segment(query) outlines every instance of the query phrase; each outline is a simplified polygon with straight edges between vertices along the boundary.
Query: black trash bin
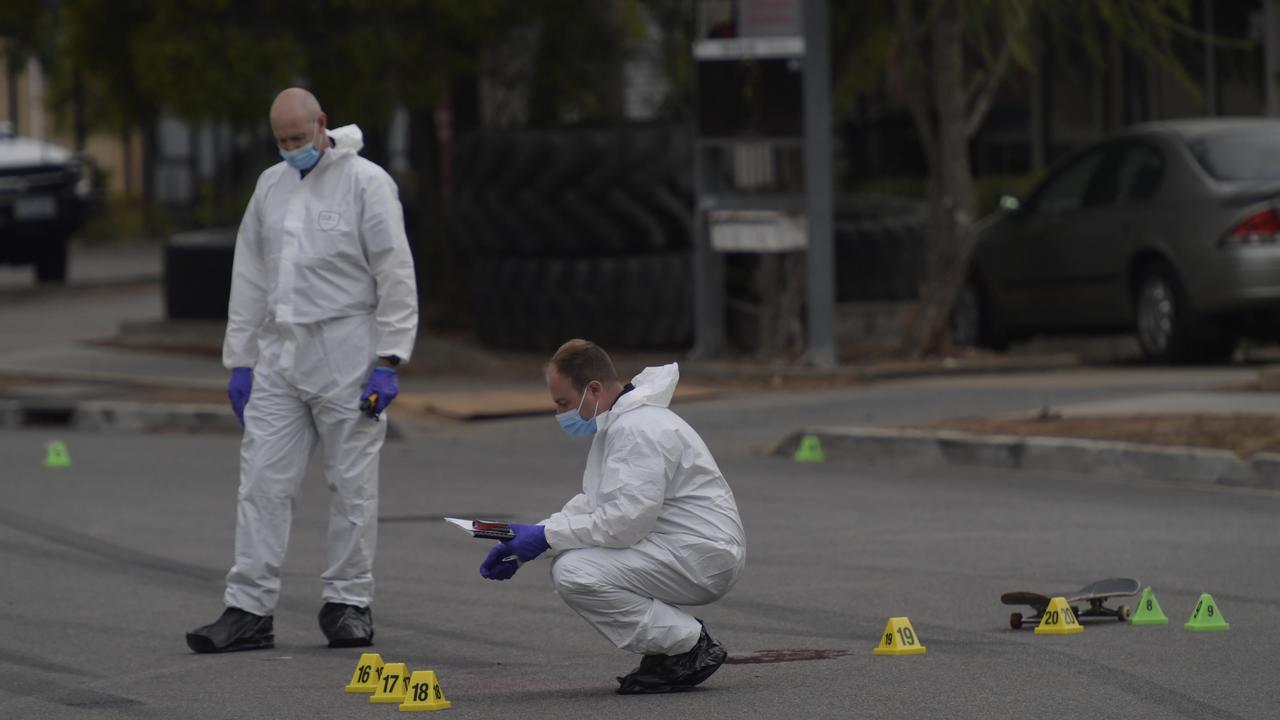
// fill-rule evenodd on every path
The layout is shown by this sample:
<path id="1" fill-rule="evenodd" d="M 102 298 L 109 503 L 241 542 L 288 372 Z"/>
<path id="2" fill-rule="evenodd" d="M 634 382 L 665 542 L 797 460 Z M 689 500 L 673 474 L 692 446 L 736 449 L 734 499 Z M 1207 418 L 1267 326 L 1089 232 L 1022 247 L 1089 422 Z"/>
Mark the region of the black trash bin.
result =
<path id="1" fill-rule="evenodd" d="M 216 228 L 179 233 L 170 237 L 166 243 L 164 254 L 164 294 L 166 317 L 172 320 L 226 320 L 229 301 L 236 234 L 236 228 Z"/>

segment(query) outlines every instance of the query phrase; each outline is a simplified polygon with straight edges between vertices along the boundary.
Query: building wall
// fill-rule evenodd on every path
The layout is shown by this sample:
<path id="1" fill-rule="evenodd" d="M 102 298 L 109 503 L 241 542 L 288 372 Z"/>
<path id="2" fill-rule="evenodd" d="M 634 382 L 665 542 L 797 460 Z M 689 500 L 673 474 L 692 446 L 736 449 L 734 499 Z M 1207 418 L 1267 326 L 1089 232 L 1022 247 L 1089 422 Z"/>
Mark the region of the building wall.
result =
<path id="1" fill-rule="evenodd" d="M 12 120 L 18 135 L 44 140 L 73 149 L 76 144 L 71 124 L 69 108 L 63 113 L 47 108 L 47 86 L 46 77 L 38 60 L 32 59 L 16 78 L 16 104 L 11 106 L 10 77 L 7 72 L 0 72 L 0 120 Z M 139 198 L 142 192 L 143 139 L 138 131 L 131 132 L 128 141 L 116 134 L 96 130 L 88 135 L 84 149 L 93 159 L 103 173 L 109 194 Z"/>

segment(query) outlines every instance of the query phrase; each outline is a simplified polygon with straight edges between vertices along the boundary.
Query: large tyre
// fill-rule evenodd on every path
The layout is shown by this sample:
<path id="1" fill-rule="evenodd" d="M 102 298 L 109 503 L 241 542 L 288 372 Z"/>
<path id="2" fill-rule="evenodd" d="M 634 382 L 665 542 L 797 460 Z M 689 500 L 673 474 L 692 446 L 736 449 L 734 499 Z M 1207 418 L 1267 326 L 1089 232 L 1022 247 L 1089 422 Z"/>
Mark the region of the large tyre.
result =
<path id="1" fill-rule="evenodd" d="M 169 319 L 226 320 L 230 293 L 236 234 L 235 228 L 223 229 L 194 231 L 176 234 L 167 241 L 164 252 L 164 296 L 166 315 Z"/>
<path id="2" fill-rule="evenodd" d="M 1237 344 L 1237 338 L 1232 334 L 1196 335 L 1195 313 L 1189 302 L 1185 290 L 1171 267 L 1166 262 L 1154 261 L 1143 266 L 1136 275 L 1134 308 L 1135 312 L 1135 329 L 1141 349 L 1148 360 L 1159 363 L 1220 362 L 1230 358 Z"/>
<path id="3" fill-rule="evenodd" d="M 571 259 L 506 257 L 476 259 L 473 277 L 475 292 L 475 332 L 484 343 L 499 348 L 550 351 L 569 338 L 586 337 L 609 347 L 636 349 L 686 348 L 692 340 L 691 262 L 688 253 L 664 253 L 651 255 Z"/>
<path id="4" fill-rule="evenodd" d="M 449 206 L 453 244 L 471 256 L 543 257 L 626 255 L 688 249 L 691 245 L 692 197 L 688 191 L 689 173 L 687 131 L 664 128 L 632 127 L 585 131 L 480 131 L 460 143 L 454 156 L 457 178 Z"/>

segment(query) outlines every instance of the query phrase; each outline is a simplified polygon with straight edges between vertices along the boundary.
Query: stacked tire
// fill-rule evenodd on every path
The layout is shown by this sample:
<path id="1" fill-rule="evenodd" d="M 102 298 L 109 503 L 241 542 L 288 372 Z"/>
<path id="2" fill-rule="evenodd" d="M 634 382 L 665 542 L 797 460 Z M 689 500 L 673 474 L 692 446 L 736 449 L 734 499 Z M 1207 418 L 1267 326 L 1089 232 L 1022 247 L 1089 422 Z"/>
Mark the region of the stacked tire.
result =
<path id="1" fill-rule="evenodd" d="M 691 217 L 692 213 L 690 142 L 686 129 L 648 126 L 587 130 L 530 131 L 484 130 L 469 134 L 453 153 L 454 183 L 449 206 L 449 234 L 456 252 L 469 260 L 474 328 L 480 340 L 494 347 L 545 351 L 572 337 L 588 337 L 610 348 L 663 349 L 687 347 L 692 341 Z"/>

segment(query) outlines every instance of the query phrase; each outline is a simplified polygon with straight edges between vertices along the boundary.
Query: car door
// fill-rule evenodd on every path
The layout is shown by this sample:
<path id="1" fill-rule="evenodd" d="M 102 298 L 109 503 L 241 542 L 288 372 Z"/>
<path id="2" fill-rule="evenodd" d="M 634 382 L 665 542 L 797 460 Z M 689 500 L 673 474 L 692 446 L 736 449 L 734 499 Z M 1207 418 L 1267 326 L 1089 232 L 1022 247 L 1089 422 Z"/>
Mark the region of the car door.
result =
<path id="1" fill-rule="evenodd" d="M 983 250 L 983 267 L 987 281 L 1002 300 L 1003 317 L 1011 329 L 1026 331 L 1049 330 L 1067 324 L 1073 309 L 1068 299 L 1062 296 L 1063 274 L 1053 265 L 1059 261 L 1066 241 L 1080 221 L 1085 209 L 1086 199 L 1106 156 L 1104 147 L 1097 147 L 1083 153 L 1056 172 L 1034 191 L 1027 204 L 1001 224 Z"/>
<path id="2" fill-rule="evenodd" d="M 1129 259 L 1133 257 L 1142 229 L 1150 224 L 1153 200 L 1164 174 L 1164 156 L 1159 147 L 1148 141 L 1135 139 L 1119 143 L 1111 148 L 1086 201 L 1086 211 L 1068 236 L 1058 239 L 1057 254 L 1061 286 L 1076 310 L 1070 325 L 1077 329 L 1103 329 L 1128 327 L 1130 319 L 1127 275 Z"/>
<path id="3" fill-rule="evenodd" d="M 1063 214 L 1044 233 L 1045 288 L 1054 294 L 1062 309 L 1054 318 L 1055 329 L 1085 331 L 1123 326 L 1127 320 L 1126 266 L 1141 205 L 1151 189 L 1151 171 L 1162 169 L 1162 156 L 1157 148 L 1144 141 L 1127 139 L 1103 145 L 1101 159 L 1078 208 Z"/>

